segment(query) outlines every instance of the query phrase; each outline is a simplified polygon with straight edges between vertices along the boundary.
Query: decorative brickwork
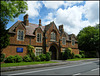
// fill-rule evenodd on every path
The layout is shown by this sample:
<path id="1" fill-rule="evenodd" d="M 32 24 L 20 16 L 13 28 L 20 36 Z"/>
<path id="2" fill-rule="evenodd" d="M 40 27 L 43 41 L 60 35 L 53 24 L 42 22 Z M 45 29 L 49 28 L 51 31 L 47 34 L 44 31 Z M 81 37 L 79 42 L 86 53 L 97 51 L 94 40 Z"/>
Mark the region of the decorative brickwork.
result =
<path id="1" fill-rule="evenodd" d="M 37 48 L 40 47 L 42 48 L 43 52 L 44 53 L 49 52 L 51 48 L 52 47 L 56 49 L 54 50 L 53 49 L 51 50 L 56 52 L 53 53 L 52 51 L 53 55 L 54 56 L 55 54 L 55 57 L 52 57 L 53 58 L 58 59 L 62 58 L 60 56 L 61 51 L 62 53 L 64 49 L 69 47 L 72 48 L 72 52 L 76 54 L 79 54 L 78 43 L 76 38 L 74 34 L 72 34 L 68 35 L 65 31 L 64 32 L 63 25 L 60 25 L 58 30 L 57 28 L 56 25 L 54 22 L 52 22 L 50 24 L 43 26 L 42 27 L 41 20 L 42 19 L 39 19 L 39 23 L 38 25 L 36 24 L 29 23 L 28 19 L 28 15 L 25 15 L 24 17 L 24 21 L 17 21 L 14 25 L 10 27 L 9 32 L 8 32 L 10 36 L 10 45 L 4 49 L 3 48 L 3 53 L 7 54 L 6 55 L 7 58 L 10 55 L 16 55 L 25 56 L 27 53 L 27 45 L 31 45 Z M 24 32 L 24 40 L 21 41 L 17 39 L 18 35 L 18 30 L 23 30 Z M 41 40 L 42 42 L 37 42 L 37 34 L 40 33 L 42 38 L 42 40 Z M 57 39 L 53 40 L 55 41 L 51 40 L 51 32 L 54 32 L 56 37 L 55 38 Z M 18 47 L 21 48 L 23 48 L 23 52 L 21 53 L 19 53 L 16 51 Z M 65 44 L 62 44 L 62 40 L 63 36 L 65 39 Z M 72 45 L 72 39 L 74 39 L 75 43 L 76 44 Z M 36 52 L 35 48 L 34 50 L 33 50 L 35 54 Z"/>

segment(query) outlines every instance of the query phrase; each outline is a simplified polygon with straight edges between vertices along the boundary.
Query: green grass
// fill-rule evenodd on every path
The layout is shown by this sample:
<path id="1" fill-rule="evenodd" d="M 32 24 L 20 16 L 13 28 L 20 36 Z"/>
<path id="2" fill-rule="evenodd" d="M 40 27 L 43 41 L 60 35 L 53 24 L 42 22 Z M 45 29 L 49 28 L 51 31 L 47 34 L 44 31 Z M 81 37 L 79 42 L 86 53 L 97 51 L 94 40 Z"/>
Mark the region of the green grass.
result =
<path id="1" fill-rule="evenodd" d="M 14 63 L 3 63 L 2 62 L 1 67 L 6 67 L 17 66 L 30 65 L 41 64 L 54 63 L 58 63 L 54 61 L 42 61 L 40 62 L 26 62 Z"/>
<path id="2" fill-rule="evenodd" d="M 91 59 L 95 59 L 93 58 L 77 58 L 73 59 L 69 59 L 66 61 L 75 61 L 84 60 Z"/>

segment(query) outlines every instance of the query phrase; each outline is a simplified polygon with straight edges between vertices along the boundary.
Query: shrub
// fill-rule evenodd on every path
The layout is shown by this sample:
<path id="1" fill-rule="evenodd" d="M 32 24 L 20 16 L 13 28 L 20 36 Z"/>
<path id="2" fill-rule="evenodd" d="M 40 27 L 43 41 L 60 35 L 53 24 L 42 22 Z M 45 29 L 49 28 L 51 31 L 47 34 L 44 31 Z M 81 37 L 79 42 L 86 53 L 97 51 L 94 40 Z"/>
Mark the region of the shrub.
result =
<path id="1" fill-rule="evenodd" d="M 14 63 L 15 61 L 15 56 L 10 55 L 10 56 L 7 57 L 5 61 L 7 63 Z"/>
<path id="2" fill-rule="evenodd" d="M 84 51 L 80 51 L 79 54 L 81 55 L 86 53 Z"/>
<path id="3" fill-rule="evenodd" d="M 83 57 L 79 54 L 76 54 L 75 57 L 76 58 L 80 58 Z"/>
<path id="4" fill-rule="evenodd" d="M 70 49 L 66 48 L 64 53 L 62 53 L 62 59 L 65 60 L 72 58 L 71 57 L 71 53 Z"/>
<path id="5" fill-rule="evenodd" d="M 30 56 L 32 61 L 34 61 L 35 54 L 33 52 L 34 47 L 30 45 L 28 45 L 27 48 L 29 56 Z"/>
<path id="6" fill-rule="evenodd" d="M 42 60 L 40 61 L 45 61 L 46 59 L 46 55 L 45 54 L 41 54 L 40 56 L 39 54 L 40 59 Z"/>
<path id="7" fill-rule="evenodd" d="M 22 57 L 18 55 L 15 55 L 15 62 L 22 62 Z"/>
<path id="8" fill-rule="evenodd" d="M 75 58 L 75 54 L 73 52 L 71 55 L 71 59 L 74 59 Z"/>
<path id="9" fill-rule="evenodd" d="M 41 61 L 40 57 L 39 56 L 35 56 L 34 59 L 36 61 Z"/>
<path id="10" fill-rule="evenodd" d="M 80 55 L 83 57 L 81 58 L 85 58 L 85 54 Z"/>
<path id="11" fill-rule="evenodd" d="M 51 60 L 51 56 L 50 52 L 48 52 L 44 55 L 46 55 L 46 61 L 47 61 Z"/>
<path id="12" fill-rule="evenodd" d="M 3 54 L 0 54 L 0 62 L 3 62 L 5 58 L 5 54 L 1 53 Z"/>
<path id="13" fill-rule="evenodd" d="M 28 55 L 30 56 L 32 61 L 34 61 L 35 54 L 33 52 Z"/>
<path id="14" fill-rule="evenodd" d="M 23 61 L 27 62 L 31 62 L 31 59 L 29 55 L 27 55 L 23 57 Z"/>

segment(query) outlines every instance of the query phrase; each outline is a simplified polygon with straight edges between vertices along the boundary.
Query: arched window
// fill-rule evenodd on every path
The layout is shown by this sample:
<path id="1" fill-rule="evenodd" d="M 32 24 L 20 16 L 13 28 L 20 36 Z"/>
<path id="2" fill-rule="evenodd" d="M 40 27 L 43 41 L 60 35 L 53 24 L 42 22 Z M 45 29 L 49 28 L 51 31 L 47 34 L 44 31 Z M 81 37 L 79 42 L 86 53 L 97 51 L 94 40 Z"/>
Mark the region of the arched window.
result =
<path id="1" fill-rule="evenodd" d="M 56 33 L 55 32 L 51 32 L 51 40 L 56 41 Z"/>

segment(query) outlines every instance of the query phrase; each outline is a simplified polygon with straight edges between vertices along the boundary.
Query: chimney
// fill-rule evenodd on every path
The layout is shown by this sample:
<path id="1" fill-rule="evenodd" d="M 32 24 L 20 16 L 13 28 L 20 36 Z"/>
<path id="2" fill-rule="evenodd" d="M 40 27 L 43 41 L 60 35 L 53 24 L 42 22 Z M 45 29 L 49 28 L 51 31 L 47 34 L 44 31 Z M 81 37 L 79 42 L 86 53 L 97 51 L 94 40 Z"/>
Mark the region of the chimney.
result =
<path id="1" fill-rule="evenodd" d="M 24 23 L 27 27 L 29 24 L 28 15 L 27 13 L 24 17 Z"/>
<path id="2" fill-rule="evenodd" d="M 62 34 L 64 32 L 63 25 L 60 25 L 59 28 L 59 30 Z"/>
<path id="3" fill-rule="evenodd" d="M 39 19 L 39 26 L 43 26 L 41 24 L 41 19 Z"/>

